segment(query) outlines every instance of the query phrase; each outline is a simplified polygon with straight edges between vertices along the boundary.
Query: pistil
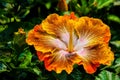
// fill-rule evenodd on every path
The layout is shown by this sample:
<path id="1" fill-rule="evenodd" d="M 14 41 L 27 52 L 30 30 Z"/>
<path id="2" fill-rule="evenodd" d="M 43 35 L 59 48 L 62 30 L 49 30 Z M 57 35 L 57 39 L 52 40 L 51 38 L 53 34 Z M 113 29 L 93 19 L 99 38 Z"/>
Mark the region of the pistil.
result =
<path id="1" fill-rule="evenodd" d="M 69 32 L 70 37 L 69 38 L 68 51 L 71 52 L 73 51 L 73 27 L 70 27 Z"/>

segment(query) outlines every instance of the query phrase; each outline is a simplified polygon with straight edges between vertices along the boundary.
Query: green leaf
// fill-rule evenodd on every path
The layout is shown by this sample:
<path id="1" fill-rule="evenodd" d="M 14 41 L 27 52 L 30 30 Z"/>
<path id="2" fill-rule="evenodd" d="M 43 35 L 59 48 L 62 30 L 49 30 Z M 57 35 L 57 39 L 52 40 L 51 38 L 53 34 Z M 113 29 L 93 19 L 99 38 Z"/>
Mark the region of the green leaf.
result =
<path id="1" fill-rule="evenodd" d="M 0 63 L 0 73 L 6 71 L 7 71 L 7 66 L 1 62 Z"/>
<path id="2" fill-rule="evenodd" d="M 4 56 L 0 56 L 0 61 L 6 62 L 10 62 L 11 61 L 11 57 Z"/>
<path id="3" fill-rule="evenodd" d="M 0 32 L 4 31 L 8 26 L 6 25 L 2 26 L 4 25 L 0 25 Z"/>
<path id="4" fill-rule="evenodd" d="M 115 61 L 116 64 L 120 64 L 120 58 L 117 58 Z"/>
<path id="5" fill-rule="evenodd" d="M 25 18 L 30 12 L 30 10 L 28 8 L 22 16 L 22 18 Z M 15 18 L 19 20 L 21 19 L 17 18 Z"/>
<path id="6" fill-rule="evenodd" d="M 41 73 L 40 69 L 38 67 L 34 67 L 33 70 L 37 75 L 40 75 Z"/>
<path id="7" fill-rule="evenodd" d="M 8 3 L 4 3 L 4 7 L 9 8 L 7 9 L 13 8 L 12 4 Z"/>
<path id="8" fill-rule="evenodd" d="M 73 80 L 84 80 L 82 78 L 82 74 L 78 69 L 74 69 L 72 73 L 69 75 L 71 76 Z"/>
<path id="9" fill-rule="evenodd" d="M 67 4 L 72 0 L 66 0 Z"/>
<path id="10" fill-rule="evenodd" d="M 87 7 L 87 1 L 85 0 L 81 0 L 82 6 L 83 7 Z"/>
<path id="11" fill-rule="evenodd" d="M 95 80 L 120 80 L 119 76 L 114 73 L 104 70 L 99 74 L 97 74 L 99 75 L 95 77 Z"/>
<path id="12" fill-rule="evenodd" d="M 120 17 L 119 17 L 115 15 L 108 15 L 108 20 L 114 21 L 115 22 L 120 23 Z"/>
<path id="13" fill-rule="evenodd" d="M 96 5 L 95 6 L 99 9 L 101 9 L 105 7 L 110 5 L 110 4 L 114 2 L 114 0 L 94 0 L 94 2 Z"/>
<path id="14" fill-rule="evenodd" d="M 51 8 L 51 2 L 49 2 L 45 4 L 46 8 L 49 9 Z"/>
<path id="15" fill-rule="evenodd" d="M 120 57 L 116 59 L 115 61 L 115 65 L 114 65 L 110 68 L 113 68 L 116 72 L 116 74 L 120 73 Z"/>
<path id="16" fill-rule="evenodd" d="M 32 55 L 30 51 L 28 50 L 24 51 L 26 52 L 21 53 L 18 59 L 19 62 L 20 60 L 21 64 L 18 66 L 24 68 L 28 66 L 26 65 L 29 65 L 31 61 L 32 57 Z"/>
<path id="17" fill-rule="evenodd" d="M 89 0 L 89 2 L 88 3 L 90 7 L 94 2 L 94 0 Z"/>
<path id="18" fill-rule="evenodd" d="M 64 71 L 61 72 L 63 73 L 58 74 L 54 72 L 53 71 L 53 75 L 57 78 L 55 79 L 62 80 L 67 80 L 67 73 Z"/>
<path id="19" fill-rule="evenodd" d="M 110 43 L 119 48 L 120 46 L 120 40 L 116 40 L 118 41 L 111 41 Z"/>
<path id="20" fill-rule="evenodd" d="M 119 0 L 117 1 L 118 0 L 114 1 L 114 4 L 112 5 L 116 6 L 120 6 L 120 1 Z"/>

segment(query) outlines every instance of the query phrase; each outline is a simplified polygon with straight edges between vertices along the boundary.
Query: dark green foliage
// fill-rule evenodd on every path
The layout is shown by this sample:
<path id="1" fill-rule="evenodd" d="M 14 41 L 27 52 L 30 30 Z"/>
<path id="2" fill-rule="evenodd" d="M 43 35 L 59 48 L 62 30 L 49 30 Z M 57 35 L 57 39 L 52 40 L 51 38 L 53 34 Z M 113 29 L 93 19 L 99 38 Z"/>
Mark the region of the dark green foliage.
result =
<path id="1" fill-rule="evenodd" d="M 120 0 L 66 0 L 68 4 L 69 10 L 65 12 L 59 11 L 57 7 L 58 0 L 0 0 L 0 80 L 120 80 Z M 61 74 L 57 74 L 53 71 L 49 72 L 50 71 L 45 70 L 43 62 L 40 62 L 37 57 L 34 49 L 32 46 L 28 46 L 25 41 L 27 35 L 18 33 L 19 34 L 15 34 L 18 30 L 18 28 L 22 28 L 24 29 L 26 33 L 31 29 L 37 24 L 40 24 L 42 20 L 46 18 L 49 14 L 54 13 L 60 14 L 61 15 L 72 12 L 73 10 L 78 17 L 82 16 L 86 16 L 99 18 L 103 20 L 103 22 L 109 25 L 111 30 L 112 35 L 110 43 L 111 48 L 115 55 L 115 60 L 112 65 L 113 66 L 101 66 L 97 71 L 97 72 L 91 75 L 86 73 L 82 67 L 83 66 L 75 66 L 75 67 L 72 73 L 68 75 L 64 70 Z"/>

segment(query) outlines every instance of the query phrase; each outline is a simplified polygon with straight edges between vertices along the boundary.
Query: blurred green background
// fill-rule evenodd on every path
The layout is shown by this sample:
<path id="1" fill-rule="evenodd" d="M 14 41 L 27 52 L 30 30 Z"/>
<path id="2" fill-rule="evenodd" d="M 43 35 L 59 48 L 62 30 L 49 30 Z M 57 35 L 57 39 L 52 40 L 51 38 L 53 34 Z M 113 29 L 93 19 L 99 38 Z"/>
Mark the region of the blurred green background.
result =
<path id="1" fill-rule="evenodd" d="M 120 0 L 66 0 L 67 4 L 68 10 L 62 10 L 58 7 L 57 7 L 59 0 L 0 0 L 0 80 L 120 80 Z M 110 26 L 111 32 L 111 37 L 110 46 L 115 55 L 115 59 L 112 65 L 110 66 L 105 66 L 101 65 L 98 69 L 97 72 L 91 75 L 86 73 L 83 68 L 84 67 L 78 66 L 80 67 L 76 66 L 75 67 L 73 71 L 69 76 L 64 70 L 61 74 L 57 74 L 53 71 L 49 72 L 45 70 L 43 62 L 40 62 L 37 57 L 35 51 L 33 47 L 29 47 L 25 42 L 26 36 L 27 32 L 31 29 L 37 24 L 40 24 L 42 20 L 46 18 L 49 14 L 56 13 L 60 15 L 68 14 L 71 12 L 75 12 L 75 13 L 78 17 L 85 16 L 93 17 L 102 19 L 104 23 L 105 23 Z M 23 34 L 19 32 L 17 32 L 19 28 L 23 28 L 25 30 L 26 34 Z"/>

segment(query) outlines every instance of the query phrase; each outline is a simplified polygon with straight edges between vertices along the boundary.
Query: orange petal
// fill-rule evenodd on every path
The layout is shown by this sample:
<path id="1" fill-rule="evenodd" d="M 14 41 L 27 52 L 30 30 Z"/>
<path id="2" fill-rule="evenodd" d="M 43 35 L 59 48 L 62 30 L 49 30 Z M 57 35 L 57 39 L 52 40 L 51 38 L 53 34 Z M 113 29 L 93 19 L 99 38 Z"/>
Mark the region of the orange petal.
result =
<path id="1" fill-rule="evenodd" d="M 33 45 L 35 41 L 36 38 L 37 40 L 37 37 L 35 37 L 36 33 L 39 35 L 39 34 L 44 32 L 44 31 L 41 26 L 42 25 L 36 25 L 35 24 L 34 29 L 30 30 L 28 33 L 28 39 L 27 37 L 26 41 L 29 45 Z"/>
<path id="2" fill-rule="evenodd" d="M 77 18 L 74 13 L 75 12 L 71 12 L 70 17 L 70 19 L 75 19 L 73 20 L 77 19 Z"/>
<path id="3" fill-rule="evenodd" d="M 92 53 L 87 55 L 89 55 L 89 59 L 92 63 L 96 63 L 97 62 L 104 65 L 111 65 L 111 61 L 115 60 L 114 59 L 114 55 L 109 46 L 105 44 L 101 44 L 95 47 L 92 47 L 94 48 L 90 50 L 90 53 Z"/>
<path id="4" fill-rule="evenodd" d="M 26 39 L 26 43 L 30 45 L 33 45 L 34 43 L 34 39 L 33 41 L 34 35 L 34 30 L 30 30 L 28 33 L 28 38 Z"/>
<path id="5" fill-rule="evenodd" d="M 71 26 L 73 27 L 77 24 L 75 24 L 77 19 L 73 12 L 69 15 L 60 16 L 56 14 L 51 14 L 42 22 L 42 26 L 43 30 L 44 30 L 49 34 L 53 34 L 59 37 L 60 35 L 60 33 L 66 33 L 68 31 L 70 31 L 68 30 L 72 27 Z"/>
<path id="6" fill-rule="evenodd" d="M 39 51 L 37 51 L 37 55 L 39 59 L 39 60 L 44 61 L 45 59 L 45 58 L 49 57 L 51 53 L 50 52 L 46 53 L 43 53 Z"/>
<path id="7" fill-rule="evenodd" d="M 80 39 L 85 39 L 89 41 L 91 43 L 96 43 L 103 42 L 108 43 L 110 39 L 111 34 L 110 33 L 109 27 L 103 23 L 100 19 L 91 18 L 87 17 L 83 17 L 79 18 L 78 22 L 78 26 L 77 24 L 75 28 Z"/>
<path id="8" fill-rule="evenodd" d="M 34 27 L 34 31 L 37 32 L 46 32 L 42 29 L 41 25 L 35 25 Z"/>
<path id="9" fill-rule="evenodd" d="M 35 49 L 38 51 L 40 51 L 44 53 L 45 52 L 49 52 L 55 49 L 64 49 L 62 50 L 66 49 L 66 45 L 60 40 L 52 36 L 45 34 L 41 34 L 40 32 L 36 32 L 32 30 L 27 34 L 29 34 L 27 40 L 26 38 L 26 42 L 30 45 L 34 45 Z"/>
<path id="10" fill-rule="evenodd" d="M 79 39 L 78 39 L 75 47 L 73 48 L 75 49 L 77 54 L 81 57 L 83 58 L 83 63 L 85 58 L 88 62 L 94 63 L 92 64 L 97 63 L 102 64 L 109 65 L 112 63 L 110 62 L 114 60 L 114 55 L 110 48 L 109 49 L 108 43 L 110 39 L 111 34 L 110 33 L 109 27 L 106 25 L 99 19 L 85 17 L 81 17 L 80 19 L 79 17 L 78 25 L 77 24 L 75 28 L 79 37 Z M 78 26 L 79 24 L 81 26 Z"/>
<path id="11" fill-rule="evenodd" d="M 99 67 L 100 64 L 107 65 L 111 65 L 111 61 L 115 60 L 114 59 L 114 54 L 113 53 L 108 46 L 109 45 L 103 44 L 97 44 L 99 45 L 95 45 L 84 48 L 84 54 L 81 50 L 81 53 L 78 53 L 81 58 L 82 62 L 83 63 L 78 63 L 79 65 L 82 64 L 86 72 L 90 74 L 94 73 L 96 71 L 97 67 Z"/>
<path id="12" fill-rule="evenodd" d="M 59 51 L 55 52 L 47 58 L 45 58 L 44 62 L 45 66 L 48 71 L 52 71 L 53 70 L 57 72 L 55 73 L 61 73 L 64 69 L 69 75 L 71 73 L 73 69 L 73 65 L 81 61 L 81 60 L 78 55 L 74 54 L 75 55 L 72 55 L 65 51 Z"/>
<path id="13" fill-rule="evenodd" d="M 68 44 L 70 35 L 69 34 L 71 30 L 72 26 L 74 28 L 76 21 L 72 20 L 76 18 L 73 12 L 72 14 L 71 12 L 70 16 L 66 15 L 64 16 L 60 16 L 56 14 L 52 14 L 47 17 L 42 23 L 42 27 L 44 31 L 45 30 L 48 34 L 54 35 L 59 38 L 67 44 Z M 73 33 L 75 33 L 74 30 Z"/>
<path id="14" fill-rule="evenodd" d="M 99 64 L 94 64 L 87 62 L 86 62 L 82 64 L 84 65 L 83 66 L 86 72 L 90 74 L 93 74 L 95 71 L 96 73 L 97 67 L 99 67 Z"/>
<path id="15" fill-rule="evenodd" d="M 71 12 L 70 15 L 65 14 L 62 18 L 64 19 L 62 20 L 72 20 L 70 19 L 74 20 L 77 20 L 78 19 L 74 13 L 75 12 Z"/>

